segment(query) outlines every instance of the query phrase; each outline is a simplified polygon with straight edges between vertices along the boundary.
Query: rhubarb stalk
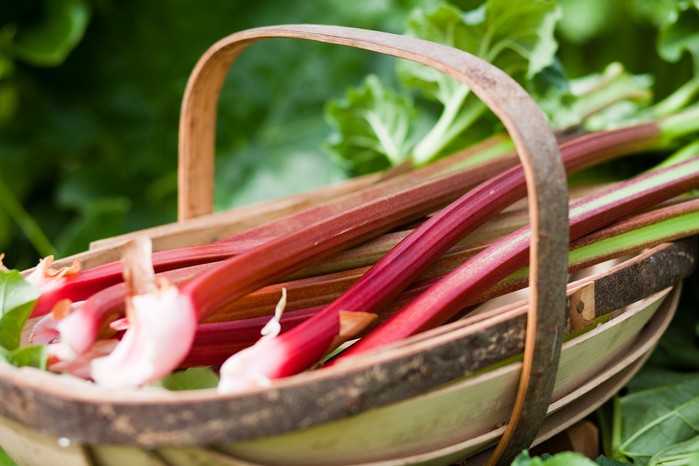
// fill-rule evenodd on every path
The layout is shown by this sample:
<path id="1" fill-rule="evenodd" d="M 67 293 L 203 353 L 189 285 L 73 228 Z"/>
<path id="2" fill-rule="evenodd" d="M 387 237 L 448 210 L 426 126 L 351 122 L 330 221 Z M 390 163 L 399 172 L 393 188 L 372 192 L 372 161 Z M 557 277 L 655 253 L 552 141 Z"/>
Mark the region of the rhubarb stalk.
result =
<path id="1" fill-rule="evenodd" d="M 569 258 L 569 273 L 664 243 L 699 234 L 699 199 L 693 198 L 688 200 L 651 210 L 623 220 L 587 235 L 571 243 Z M 199 324 L 193 347 L 181 367 L 209 366 L 218 367 L 230 356 L 255 343 L 268 319 L 267 315 L 237 320 Z M 472 304 L 477 304 L 526 287 L 528 280 L 528 268 L 524 267 L 513 273 L 477 297 Z M 416 282 L 378 315 L 377 323 L 384 322 L 435 282 L 435 278 Z M 323 310 L 323 306 L 287 311 L 280 320 L 284 333 Z"/>
<path id="2" fill-rule="evenodd" d="M 314 223 L 377 199 L 376 205 L 382 205 L 382 199 L 390 199 L 392 194 L 401 190 L 405 193 L 413 186 L 421 184 L 448 185 L 449 193 L 431 206 L 438 208 L 454 199 L 471 187 L 516 163 L 511 141 L 498 137 L 492 137 L 479 144 L 434 164 L 389 178 L 375 186 L 342 197 L 333 201 L 286 216 L 276 221 L 235 234 L 215 243 L 168 250 L 154 253 L 152 258 L 154 270 L 158 273 L 199 264 L 221 261 L 249 251 L 268 241 L 293 232 Z M 103 289 L 121 282 L 122 265 L 118 262 L 112 262 L 56 279 L 43 281 L 40 289 L 42 293 L 32 312 L 32 317 L 44 316 L 61 300 L 68 299 L 74 302 L 84 300 Z M 482 154 L 487 152 L 487 158 L 483 161 Z M 431 198 L 426 196 L 425 201 L 430 202 Z M 412 200 L 419 203 L 419 199 Z"/>
<path id="3" fill-rule="evenodd" d="M 410 235 L 393 249 L 345 293 L 318 315 L 272 342 L 265 342 L 267 346 L 278 346 L 277 351 L 282 355 L 278 360 L 272 357 L 257 361 L 259 354 L 256 350 L 244 351 L 235 355 L 235 370 L 228 370 L 230 374 L 260 371 L 267 377 L 275 378 L 299 372 L 311 366 L 333 347 L 333 342 L 337 342 L 342 324 L 340 317 L 342 311 L 377 312 L 394 300 L 425 268 L 459 240 L 500 210 L 526 194 L 524 173 L 520 166 L 509 170 L 480 185 L 426 221 Z M 561 152 L 567 170 L 574 171 L 648 144 L 658 136 L 658 127 L 654 125 L 643 125 L 615 131 L 583 137 L 562 145 Z"/>
<path id="4" fill-rule="evenodd" d="M 371 333 L 339 358 L 340 359 L 376 348 L 440 325 L 472 302 L 473 298 L 527 262 L 531 232 L 528 226 L 498 240 L 498 241 L 453 271 L 403 309 L 390 320 Z M 570 209 L 570 240 L 576 239 L 633 212 L 647 208 L 661 201 L 678 195 L 699 186 L 699 156 L 693 159 L 650 172 L 574 203 Z"/>
<path id="5" fill-rule="evenodd" d="M 359 243 L 409 221 L 421 218 L 452 199 L 471 182 L 470 174 L 459 171 L 430 179 L 408 189 L 373 200 L 264 243 L 250 251 L 228 259 L 183 285 L 179 293 L 177 309 L 185 309 L 199 320 L 261 286 L 283 277 L 307 264 Z M 380 272 L 383 268 L 400 270 L 389 279 L 374 279 L 370 288 L 362 284 L 359 292 L 351 290 L 322 314 L 334 316 L 323 333 L 328 341 L 311 337 L 315 342 L 304 349 L 304 355 L 298 357 L 296 371 L 311 365 L 342 337 L 339 333 L 344 324 L 337 317 L 350 311 L 371 313 L 399 294 L 428 265 L 464 235 L 506 206 L 524 195 L 526 189 L 522 168 L 516 167 L 484 183 L 452 206 L 429 220 L 372 269 L 370 277 L 388 277 L 390 273 Z M 652 123 L 604 133 L 584 136 L 562 147 L 568 169 L 573 170 L 641 148 L 651 147 L 662 139 L 661 126 Z M 415 239 L 423 245 L 419 248 L 424 259 L 406 260 L 402 253 Z M 193 329 L 191 335 L 182 341 L 191 341 Z"/>

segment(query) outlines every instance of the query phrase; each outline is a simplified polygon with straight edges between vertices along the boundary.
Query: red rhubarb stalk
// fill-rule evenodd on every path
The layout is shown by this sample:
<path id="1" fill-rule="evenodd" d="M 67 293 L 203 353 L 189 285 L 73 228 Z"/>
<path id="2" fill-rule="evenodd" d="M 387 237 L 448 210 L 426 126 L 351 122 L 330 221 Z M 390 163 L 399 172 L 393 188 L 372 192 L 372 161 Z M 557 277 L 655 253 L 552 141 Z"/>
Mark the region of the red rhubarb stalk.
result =
<path id="1" fill-rule="evenodd" d="M 569 259 L 569 273 L 657 245 L 699 233 L 699 199 L 691 198 L 678 203 L 661 207 L 628 218 L 584 236 L 571 243 Z M 218 367 L 231 355 L 255 343 L 259 337 L 260 331 L 269 319 L 270 308 L 266 315 L 238 320 L 199 324 L 193 346 L 181 367 L 209 366 Z M 527 286 L 528 268 L 522 268 L 501 281 L 473 301 L 474 305 L 523 288 Z M 385 321 L 436 282 L 445 272 L 437 277 L 416 282 L 378 315 L 377 324 Z M 323 310 L 323 305 L 310 308 L 286 311 L 281 319 L 282 330 L 287 331 Z M 279 296 L 280 290 L 275 286 L 275 296 Z"/>
<path id="2" fill-rule="evenodd" d="M 473 186 L 516 163 L 516 156 L 507 153 L 510 145 L 502 143 L 502 137 L 493 137 L 469 149 L 434 164 L 390 178 L 369 188 L 342 197 L 333 201 L 295 213 L 261 226 L 231 236 L 215 243 L 168 250 L 154 253 L 152 258 L 154 270 L 158 273 L 199 264 L 221 261 L 249 251 L 266 242 L 299 229 L 348 209 L 373 200 L 390 199 L 392 194 L 400 190 L 406 191 L 411 187 L 431 179 L 428 185 L 448 184 L 447 193 L 437 194 L 443 198 L 437 201 L 426 196 L 425 203 L 433 202 L 425 213 L 448 203 Z M 122 263 L 112 262 L 86 270 L 58 276 L 41 274 L 47 268 L 39 266 L 33 276 L 42 293 L 33 310 L 32 317 L 44 316 L 60 301 L 66 299 L 75 302 L 84 300 L 103 289 L 121 282 Z M 481 150 L 494 150 L 501 156 L 485 162 L 465 167 L 461 166 Z"/>
<path id="3" fill-rule="evenodd" d="M 233 257 L 224 261 L 183 285 L 175 298 L 170 286 L 151 300 L 142 299 L 136 300 L 153 308 L 164 306 L 172 309 L 177 321 L 200 320 L 222 307 L 265 285 L 282 278 L 308 264 L 365 241 L 403 224 L 421 218 L 454 199 L 473 181 L 471 172 L 458 171 L 430 179 L 405 190 L 387 195 L 330 217 L 283 236 L 264 243 L 251 251 Z M 148 346 L 169 345 L 178 346 L 177 351 L 172 350 L 171 357 L 161 359 L 157 368 L 149 375 L 147 370 L 134 371 L 130 367 L 138 364 L 140 348 L 150 338 L 145 335 L 129 335 L 139 330 L 130 326 L 114 353 L 120 356 L 96 359 L 92 364 L 97 369 L 92 377 L 99 383 L 113 386 L 138 385 L 151 382 L 165 370 L 176 368 L 185 356 L 196 330 L 195 325 L 179 338 L 166 342 L 159 338 L 151 338 Z M 139 326 L 143 330 L 148 330 L 150 326 Z M 135 345 L 139 350 L 126 346 Z M 175 356 L 181 354 L 179 361 Z M 182 345 L 186 346 L 183 354 Z"/>
<path id="4" fill-rule="evenodd" d="M 288 309 L 295 309 L 329 303 L 343 292 L 365 272 L 412 230 L 387 233 L 380 237 L 339 253 L 325 261 L 306 267 L 287 278 L 292 281 L 265 287 L 217 311 L 205 320 L 210 321 L 221 321 L 268 315 L 275 305 L 282 286 L 288 288 L 294 298 Z M 54 329 L 55 337 L 60 334 L 62 340 L 78 353 L 86 352 L 95 340 L 113 332 L 108 325 L 112 320 L 123 316 L 126 287 L 123 283 L 98 291 L 57 323 L 50 324 Z M 501 214 L 472 233 L 420 275 L 421 279 L 440 273 L 447 267 L 453 267 L 482 248 L 494 238 L 510 232 L 526 224 L 528 218 L 526 209 Z M 178 286 L 209 268 L 213 267 L 213 263 L 207 263 L 158 273 Z M 52 314 L 40 322 L 43 327 L 55 318 Z"/>
<path id="5" fill-rule="evenodd" d="M 451 196 L 445 196 L 441 204 L 435 204 L 435 209 L 451 201 L 473 186 L 515 164 L 517 159 L 513 154 L 506 155 L 509 145 L 503 143 L 502 138 L 493 137 L 462 152 L 431 165 L 390 178 L 372 187 L 342 197 L 325 204 L 307 209 L 284 217 L 278 220 L 231 236 L 216 243 L 169 250 L 154 253 L 152 261 L 156 273 L 204 263 L 217 262 L 248 251 L 271 239 L 293 232 L 346 210 L 352 211 L 363 203 L 384 199 L 401 188 L 404 192 L 414 185 L 424 184 L 426 179 L 438 185 L 437 178 L 446 183 L 456 179 L 457 189 L 452 188 Z M 84 300 L 100 290 L 121 282 L 122 265 L 117 261 L 60 277 L 45 276 L 37 277 L 42 293 L 33 310 L 32 316 L 37 317 L 48 313 L 56 303 L 64 299 L 75 302 Z M 628 153 L 655 145 L 660 141 L 661 126 L 651 123 L 615 131 L 595 133 L 574 139 L 579 142 L 578 150 L 585 150 L 589 141 L 599 140 L 599 148 L 608 140 L 613 141 L 609 149 L 613 154 Z M 468 166 L 469 160 L 484 150 L 491 150 L 501 155 L 482 163 Z M 577 144 L 568 142 L 567 146 L 574 151 Z"/>
<path id="6" fill-rule="evenodd" d="M 318 315 L 269 344 L 279 344 L 279 351 L 287 355 L 276 361 L 272 356 L 257 363 L 252 362 L 260 353 L 253 351 L 240 353 L 223 368 L 233 374 L 251 372 L 252 379 L 228 377 L 222 387 L 223 391 L 244 389 L 248 384 L 257 379 L 256 370 L 248 369 L 250 365 L 260 364 L 259 373 L 265 377 L 276 378 L 300 372 L 314 364 L 340 340 L 348 338 L 340 332 L 343 324 L 341 317 L 348 312 L 378 312 L 392 301 L 430 264 L 463 237 L 505 207 L 526 194 L 526 184 L 522 167 L 514 167 L 478 186 L 426 221 L 375 265 L 345 293 Z M 659 130 L 656 125 L 650 124 L 582 137 L 561 146 L 561 152 L 566 169 L 574 171 L 625 153 L 631 149 L 648 144 L 658 136 Z"/>
<path id="7" fill-rule="evenodd" d="M 431 241 L 407 248 L 412 237 L 428 238 L 434 229 L 439 229 L 439 220 L 445 216 L 441 213 L 431 218 L 392 251 L 349 290 L 319 314 L 290 331 L 273 340 L 262 341 L 230 358 L 222 368 L 221 390 L 226 392 L 244 390 L 256 386 L 259 379 L 273 379 L 298 373 L 314 364 L 338 342 L 343 311 L 354 310 L 368 312 L 386 305 L 402 291 L 395 283 L 409 283 L 415 277 L 408 274 L 416 269 L 414 263 L 423 261 L 423 256 L 434 253 L 433 245 L 445 235 L 450 235 L 453 224 L 447 224 L 450 231 L 443 231 Z M 529 251 L 530 231 L 527 226 L 501 239 L 446 276 L 391 319 L 351 348 L 346 354 L 354 354 L 393 342 L 443 323 L 468 304 L 468 298 L 477 296 L 526 263 Z M 653 172 L 579 201 L 570 208 L 570 237 L 575 239 L 633 212 L 652 206 L 663 200 L 691 189 L 699 183 L 699 158 Z M 442 212 L 472 213 L 480 205 L 470 206 L 468 210 L 453 210 L 469 194 Z M 461 217 L 453 215 L 446 218 L 452 222 L 458 221 Z"/>
<path id="8" fill-rule="evenodd" d="M 112 262 L 81 271 L 77 270 L 60 276 L 52 275 L 43 275 L 41 281 L 35 284 L 41 291 L 41 295 L 32 311 L 32 317 L 42 316 L 49 312 L 57 302 L 66 299 L 75 302 L 84 300 L 103 289 L 122 282 L 123 265 L 119 262 Z M 165 251 L 155 252 L 152 258 L 155 271 L 158 273 L 195 265 L 220 261 L 253 249 L 260 244 L 262 240 L 242 240 L 223 244 L 209 244 Z M 43 270 L 44 266 L 40 265 L 26 278 L 34 283 L 32 276 L 38 276 Z"/>
<path id="9" fill-rule="evenodd" d="M 392 170 L 377 184 L 326 203 L 297 212 L 279 219 L 232 235 L 219 242 L 237 241 L 249 239 L 272 238 L 289 233 L 342 211 L 383 196 L 388 193 L 405 189 L 428 179 L 458 170 L 467 169 L 474 174 L 470 186 L 474 186 L 480 182 L 516 164 L 517 159 L 512 142 L 503 135 L 496 135 L 432 164 L 416 168 L 394 167 L 394 170 L 399 169 L 399 173 L 394 175 Z M 471 159 L 487 151 L 491 152 L 491 156 L 486 162 L 471 164 Z"/>
<path id="10" fill-rule="evenodd" d="M 227 260 L 182 286 L 180 290 L 177 308 L 183 312 L 189 312 L 201 319 L 259 287 L 281 278 L 309 263 L 366 240 L 401 224 L 422 217 L 455 197 L 469 181 L 470 173 L 457 172 L 426 181 L 408 189 L 374 200 L 265 243 L 251 251 Z M 475 189 L 476 195 L 458 203 L 462 214 L 438 215 L 420 227 L 418 237 L 424 237 L 422 249 L 426 258 L 413 267 L 405 264 L 400 252 L 403 243 L 410 244 L 412 235 L 397 247 L 389 262 L 394 262 L 401 271 L 396 276 L 401 279 L 377 281 L 373 288 L 377 292 L 353 293 L 366 295 L 364 299 L 348 299 L 349 306 L 329 307 L 335 316 L 329 334 L 332 341 L 310 345 L 305 351 L 310 357 L 300 365 L 312 364 L 318 353 L 323 354 L 333 343 L 346 336 L 342 331 L 346 322 L 353 321 L 351 328 L 357 329 L 352 312 L 368 313 L 368 307 L 355 306 L 366 301 L 378 308 L 398 294 L 431 262 L 462 236 L 505 206 L 523 195 L 525 191 L 524 176 L 518 166 Z M 604 160 L 637 148 L 651 146 L 659 140 L 660 127 L 654 123 L 578 139 L 578 145 L 571 144 L 566 152 L 569 169 L 579 169 L 593 162 Z M 110 375 L 102 382 L 118 384 L 127 378 L 120 375 L 120 371 L 127 371 L 124 363 L 121 368 L 114 367 L 101 373 Z M 471 219 L 466 222 L 454 219 L 464 213 Z M 382 269 L 381 261 L 375 268 Z"/>
<path id="11" fill-rule="evenodd" d="M 524 227 L 498 241 L 457 268 L 404 308 L 390 320 L 372 332 L 342 356 L 346 357 L 380 347 L 434 327 L 446 321 L 472 302 L 474 297 L 483 292 L 526 263 L 529 254 L 530 228 Z M 699 157 L 651 172 L 574 203 L 570 209 L 570 239 L 574 240 L 600 228 L 626 215 L 649 207 L 699 186 Z"/>

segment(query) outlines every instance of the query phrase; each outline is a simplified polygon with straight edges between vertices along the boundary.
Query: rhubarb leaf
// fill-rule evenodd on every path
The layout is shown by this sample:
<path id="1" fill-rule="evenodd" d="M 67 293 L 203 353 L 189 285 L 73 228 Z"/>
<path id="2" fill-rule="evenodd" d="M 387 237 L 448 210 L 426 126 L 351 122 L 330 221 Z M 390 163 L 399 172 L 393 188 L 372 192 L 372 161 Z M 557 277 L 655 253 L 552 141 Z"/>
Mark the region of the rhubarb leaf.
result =
<path id="1" fill-rule="evenodd" d="M 453 6 L 445 4 L 431 10 L 418 9 L 411 15 L 407 30 L 408 35 L 448 45 L 468 52 L 484 59 L 516 78 L 530 79 L 539 72 L 552 64 L 557 46 L 553 33 L 556 23 L 560 17 L 560 11 L 555 3 L 542 0 L 530 1 L 489 0 L 479 8 L 465 13 Z M 419 89 L 426 97 L 439 101 L 445 108 L 434 127 L 415 147 L 413 157 L 417 164 L 425 163 L 441 153 L 450 143 L 467 129 L 485 111 L 480 103 L 475 104 L 475 108 L 465 105 L 469 92 L 468 88 L 451 77 L 426 66 L 406 61 L 399 61 L 397 69 L 399 78 L 406 87 Z"/>
<path id="2" fill-rule="evenodd" d="M 46 10 L 41 21 L 34 24 L 28 24 L 18 29 L 9 47 L 13 55 L 31 64 L 39 66 L 55 66 L 61 64 L 83 37 L 90 18 L 90 4 L 85 0 L 48 0 L 44 2 Z"/>
<path id="3" fill-rule="evenodd" d="M 554 455 L 542 455 L 542 457 L 536 456 L 532 458 L 526 450 L 516 457 L 511 466 L 595 466 L 598 464 L 580 454 L 572 452 L 565 452 Z"/>
<path id="4" fill-rule="evenodd" d="M 14 270 L 5 272 L 0 270 L 0 345 L 10 351 L 15 349 L 19 346 L 21 333 L 34 305 L 40 294 L 39 290 L 24 280 L 18 271 Z"/>
<path id="5" fill-rule="evenodd" d="M 675 7 L 669 14 L 660 29 L 657 46 L 658 51 L 662 58 L 670 62 L 678 62 L 686 51 L 692 56 L 694 64 L 694 72 L 695 76 L 699 76 L 699 2 L 695 1 L 680 1 L 676 2 Z"/>
<path id="6" fill-rule="evenodd" d="M 327 118 L 336 131 L 327 147 L 330 153 L 357 174 L 375 171 L 400 163 L 409 156 L 416 165 L 422 165 L 445 153 L 466 146 L 462 142 L 473 142 L 484 135 L 477 132 L 465 141 L 459 140 L 486 112 L 486 106 L 470 93 L 470 89 L 455 79 L 427 66 L 400 59 L 396 70 L 401 84 L 406 88 L 419 90 L 426 98 L 439 102 L 442 106 L 440 117 L 429 123 L 432 127 L 427 131 L 419 131 L 429 119 L 430 112 L 422 110 L 420 120 L 416 122 L 413 102 L 409 98 L 388 90 L 372 75 L 357 90 L 350 90 L 343 101 L 330 103 L 326 111 Z M 414 10 L 408 22 L 406 34 L 461 49 L 481 57 L 514 76 L 529 79 L 552 63 L 557 45 L 553 35 L 555 24 L 561 15 L 555 3 L 542 0 L 526 1 L 488 0 L 483 6 L 466 13 L 454 6 L 446 4 Z"/>
<path id="7" fill-rule="evenodd" d="M 49 353 L 47 345 L 32 345 L 18 348 L 10 353 L 12 364 L 18 367 L 22 367 L 27 366 L 45 370 L 47 369 L 47 365 Z"/>
<path id="8" fill-rule="evenodd" d="M 1 447 L 0 450 L 0 466 L 17 466 L 17 464 Z"/>
<path id="9" fill-rule="evenodd" d="M 661 466 L 694 465 L 699 464 L 699 435 L 689 440 L 675 444 L 655 454 L 650 460 L 648 466 Z"/>
<path id="10" fill-rule="evenodd" d="M 634 460 L 638 464 L 647 465 L 655 455 L 676 444 L 690 440 L 699 434 L 699 375 L 695 375 L 678 383 L 633 393 L 620 399 L 615 416 L 620 416 L 622 429 L 620 443 L 612 447 L 616 452 Z"/>
<path id="11" fill-rule="evenodd" d="M 213 388 L 217 387 L 219 379 L 215 372 L 211 369 L 207 367 L 197 367 L 187 369 L 183 371 L 176 371 L 154 384 L 172 391 L 200 389 Z"/>
<path id="12" fill-rule="evenodd" d="M 359 87 L 347 91 L 344 99 L 328 101 L 325 112 L 326 119 L 335 132 L 330 138 L 326 146 L 327 151 L 352 173 L 361 174 L 382 170 L 392 165 L 398 165 L 409 156 L 411 145 L 409 139 L 416 115 L 414 104 L 409 96 L 399 94 L 383 85 L 376 75 L 369 75 Z"/>
<path id="13" fill-rule="evenodd" d="M 541 0 L 530 1 L 490 0 L 478 8 L 465 13 L 453 6 L 445 4 L 431 11 L 420 9 L 411 14 L 406 34 L 461 49 L 484 59 L 511 75 L 530 79 L 539 72 L 552 64 L 557 45 L 553 34 L 556 22 L 560 17 L 560 12 L 555 3 Z M 409 87 L 418 88 L 427 96 L 447 105 L 459 91 L 460 84 L 443 73 L 413 62 L 401 61 L 398 65 L 399 78 Z"/>
<path id="14" fill-rule="evenodd" d="M 674 466 L 686 464 L 692 465 L 699 464 L 699 435 L 689 440 L 675 444 L 657 453 L 650 459 L 649 466 Z"/>

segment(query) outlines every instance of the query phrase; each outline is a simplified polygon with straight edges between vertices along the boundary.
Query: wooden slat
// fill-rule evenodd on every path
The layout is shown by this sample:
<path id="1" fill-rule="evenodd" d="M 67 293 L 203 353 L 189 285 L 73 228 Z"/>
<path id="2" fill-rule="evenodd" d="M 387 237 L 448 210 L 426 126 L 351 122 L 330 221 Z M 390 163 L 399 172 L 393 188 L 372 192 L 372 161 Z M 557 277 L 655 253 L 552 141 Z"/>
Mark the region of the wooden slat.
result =
<path id="1" fill-rule="evenodd" d="M 86 451 L 80 444 L 72 442 L 67 438 L 58 438 L 29 427 L 25 425 L 4 417 L 0 417 L 0 445 L 11 458 L 20 466 L 43 466 L 50 465 L 73 466 L 94 466 Z"/>

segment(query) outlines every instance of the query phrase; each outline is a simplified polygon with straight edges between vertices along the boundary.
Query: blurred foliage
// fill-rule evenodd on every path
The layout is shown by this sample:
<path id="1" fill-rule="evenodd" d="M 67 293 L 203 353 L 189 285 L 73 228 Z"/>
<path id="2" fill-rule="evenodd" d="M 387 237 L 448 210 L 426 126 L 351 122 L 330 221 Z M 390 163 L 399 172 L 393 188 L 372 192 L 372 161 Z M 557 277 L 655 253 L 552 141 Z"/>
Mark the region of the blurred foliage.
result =
<path id="1" fill-rule="evenodd" d="M 400 32 L 414 0 L 360 0 L 349 3 L 327 0 L 296 2 L 210 0 L 204 3 L 179 0 L 137 2 L 133 0 L 34 0 L 23 2 L 4 0 L 0 12 L 0 117 L 0 177 L 62 256 L 86 249 L 88 241 L 175 220 L 177 132 L 180 103 L 186 80 L 197 59 L 214 41 L 241 29 L 279 23 L 331 23 Z M 222 94 L 219 114 L 216 207 L 221 208 L 276 196 L 344 178 L 346 174 L 320 153 L 319 147 L 327 132 L 322 116 L 322 102 L 372 70 L 380 70 L 386 59 L 365 52 L 298 41 L 275 40 L 254 45 L 235 65 Z M 39 254 L 0 201 L 0 250 L 6 252 L 6 263 L 23 268 L 34 263 Z"/>
<path id="2" fill-rule="evenodd" d="M 9 265 L 21 268 L 34 264 L 38 256 L 55 250 L 62 256 L 86 249 L 89 241 L 175 220 L 176 205 L 176 168 L 179 107 L 187 77 L 202 52 L 221 37 L 242 29 L 280 23 L 329 23 L 403 33 L 412 7 L 435 4 L 437 0 L 271 1 L 210 0 L 203 2 L 176 0 L 138 2 L 134 0 L 0 0 L 0 178 L 14 198 L 0 198 L 0 246 Z M 276 40 L 256 44 L 237 61 L 221 94 L 217 142 L 216 209 L 220 209 L 281 195 L 346 178 L 345 169 L 323 154 L 320 148 L 330 130 L 323 120 L 323 103 L 359 82 L 369 72 L 390 79 L 394 64 L 389 58 L 347 48 L 298 41 Z M 559 0 L 564 12 L 557 31 L 561 64 L 571 77 L 583 76 L 618 60 L 629 72 L 653 74 L 656 97 L 665 96 L 692 77 L 693 42 L 682 34 L 697 18 L 691 2 L 671 0 L 590 0 L 596 7 L 574 0 Z M 479 0 L 452 1 L 464 10 L 481 5 Z M 656 42 L 673 63 L 670 67 L 656 51 Z"/>

